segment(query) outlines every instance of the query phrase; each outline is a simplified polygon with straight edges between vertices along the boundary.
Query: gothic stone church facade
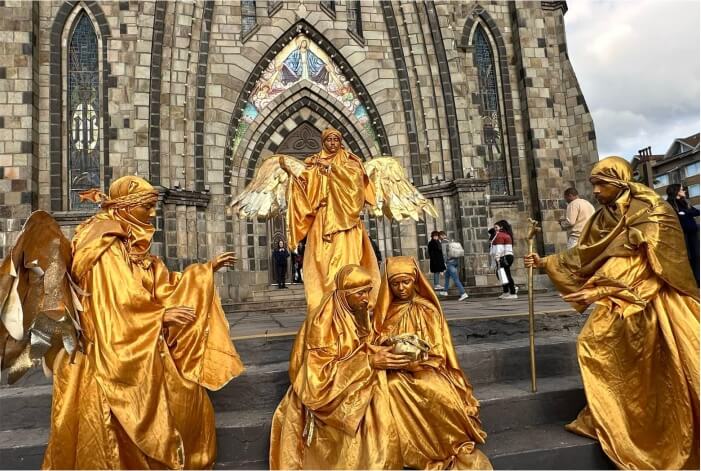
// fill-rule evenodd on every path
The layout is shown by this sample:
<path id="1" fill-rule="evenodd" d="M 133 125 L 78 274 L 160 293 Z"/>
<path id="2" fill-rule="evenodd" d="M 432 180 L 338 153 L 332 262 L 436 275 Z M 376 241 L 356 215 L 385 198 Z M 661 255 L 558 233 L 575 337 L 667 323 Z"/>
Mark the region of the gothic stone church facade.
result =
<path id="1" fill-rule="evenodd" d="M 220 275 L 222 297 L 242 301 L 269 282 L 271 245 L 284 235 L 284 221 L 240 221 L 227 213 L 228 202 L 249 183 L 257 166 L 270 154 L 283 153 L 301 157 L 319 150 L 320 131 L 330 125 L 342 131 L 347 148 L 365 159 L 389 154 L 402 160 L 407 176 L 437 207 L 440 218 L 398 223 L 366 217 L 366 226 L 384 255 L 415 255 L 427 266 L 426 244 L 431 230 L 444 230 L 466 247 L 461 273 L 469 286 L 497 284 L 489 266 L 487 230 L 495 220 L 506 219 L 514 223 L 517 256 L 526 252 L 525 232 L 528 216 L 542 221 L 543 229 L 536 246 L 547 254 L 564 247 L 565 237 L 557 222 L 564 210 L 563 189 L 574 184 L 586 191 L 586 174 L 597 157 L 594 127 L 568 56 L 564 25 L 566 2 L 334 1 L 289 0 L 67 1 L 24 2 L 7 0 L 0 3 L 0 250 L 6 254 L 27 216 L 36 209 L 51 211 L 69 236 L 77 224 L 96 210 L 78 201 L 77 193 L 92 186 L 107 189 L 112 180 L 128 173 L 145 177 L 162 190 L 153 249 L 175 270 L 225 250 L 234 250 L 242 257 L 238 269 Z M 517 281 L 524 280 L 521 261 L 517 262 Z"/>

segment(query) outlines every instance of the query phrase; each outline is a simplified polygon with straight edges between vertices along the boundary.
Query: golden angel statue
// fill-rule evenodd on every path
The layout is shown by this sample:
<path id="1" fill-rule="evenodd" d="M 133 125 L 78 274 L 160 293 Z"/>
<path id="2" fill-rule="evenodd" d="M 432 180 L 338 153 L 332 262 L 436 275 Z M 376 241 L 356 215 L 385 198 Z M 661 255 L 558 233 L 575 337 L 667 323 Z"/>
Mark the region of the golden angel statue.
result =
<path id="1" fill-rule="evenodd" d="M 234 253 L 223 253 L 207 263 L 190 265 L 183 273 L 168 272 L 161 259 L 149 254 L 154 228 L 151 224 L 159 194 L 146 180 L 128 175 L 112 182 L 108 196 L 92 189 L 80 196 L 102 204 L 99 212 L 78 227 L 71 243 L 63 236 L 56 222 L 46 211 L 32 213 L 12 250 L 0 266 L 0 356 L 2 370 L 9 371 L 10 381 L 15 381 L 33 364 L 41 362 L 47 372 L 53 372 L 53 399 L 50 437 L 43 463 L 43 468 L 80 469 L 212 468 L 217 453 L 213 409 L 205 389 L 217 390 L 243 371 L 243 366 L 231 341 L 228 326 L 214 285 L 214 272 L 235 262 Z"/>
<path id="2" fill-rule="evenodd" d="M 303 264 L 307 304 L 310 311 L 319 304 L 324 294 L 333 290 L 335 275 L 342 266 L 357 264 L 368 270 L 374 280 L 371 300 L 374 304 L 380 282 L 378 264 L 361 219 L 361 213 L 367 205 L 374 216 L 384 216 L 400 221 L 406 218 L 417 220 L 424 213 L 437 218 L 436 208 L 409 183 L 399 162 L 391 157 L 375 158 L 366 162 L 343 147 L 341 132 L 330 127 L 322 132 L 322 150 L 300 162 L 290 156 L 274 155 L 265 161 L 247 188 L 232 201 L 233 210 L 241 218 L 267 219 L 285 211 L 289 245 L 292 250 L 306 237 L 306 247 Z"/>

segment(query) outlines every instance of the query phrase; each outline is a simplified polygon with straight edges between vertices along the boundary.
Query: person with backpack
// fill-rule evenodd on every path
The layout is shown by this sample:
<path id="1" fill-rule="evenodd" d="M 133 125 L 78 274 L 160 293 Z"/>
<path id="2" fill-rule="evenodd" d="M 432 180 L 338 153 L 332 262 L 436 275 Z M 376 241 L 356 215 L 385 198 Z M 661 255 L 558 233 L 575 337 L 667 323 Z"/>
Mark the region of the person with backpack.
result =
<path id="1" fill-rule="evenodd" d="M 441 241 L 441 245 L 446 267 L 445 275 L 444 290 L 437 293 L 442 296 L 448 296 L 449 280 L 453 280 L 460 294 L 459 301 L 467 300 L 468 296 L 459 278 L 457 268 L 459 263 L 459 259 L 464 256 L 464 250 L 462 246 L 459 242 L 449 240 L 445 232 L 441 231 L 439 234 Z"/>
<path id="2" fill-rule="evenodd" d="M 430 263 L 430 270 L 433 274 L 433 287 L 436 292 L 444 290 L 443 286 L 439 284 L 441 273 L 445 272 L 446 266 L 441 244 L 439 231 L 433 231 L 431 234 L 431 239 L 428 244 L 428 252 Z"/>
<path id="3" fill-rule="evenodd" d="M 505 280 L 500 278 L 503 289 L 503 294 L 498 299 L 517 299 L 518 297 L 514 281 L 511 275 L 510 268 L 514 262 L 513 249 L 513 235 L 511 226 L 505 219 L 495 222 L 494 227 L 496 234 L 492 240 L 492 250 L 489 251 L 494 255 L 497 266 L 497 270 L 504 269 Z"/>

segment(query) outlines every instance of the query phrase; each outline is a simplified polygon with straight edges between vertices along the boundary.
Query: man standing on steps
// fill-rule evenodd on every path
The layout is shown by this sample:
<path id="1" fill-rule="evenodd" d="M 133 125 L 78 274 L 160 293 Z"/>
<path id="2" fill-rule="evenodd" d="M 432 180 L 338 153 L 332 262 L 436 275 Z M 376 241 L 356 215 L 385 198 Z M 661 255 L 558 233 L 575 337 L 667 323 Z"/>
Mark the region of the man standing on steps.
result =
<path id="1" fill-rule="evenodd" d="M 439 295 L 444 296 L 448 296 L 449 282 L 451 278 L 453 280 L 459 292 L 460 296 L 459 301 L 467 300 L 468 296 L 460 280 L 458 272 L 459 259 L 464 256 L 464 250 L 459 242 L 449 240 L 445 232 L 441 231 L 439 234 L 441 242 L 441 246 L 446 263 L 446 267 L 444 285 L 444 290 L 438 292 Z"/>
<path id="2" fill-rule="evenodd" d="M 586 225 L 576 246 L 561 253 L 542 258 L 533 252 L 525 258 L 526 266 L 543 268 L 566 300 L 582 313 L 590 304 L 596 304 L 578 338 L 578 359 L 588 404 L 566 429 L 598 440 L 606 454 L 621 469 L 699 469 L 699 292 L 687 261 L 684 238 L 675 213 L 655 192 L 644 185 L 632 182 L 630 163 L 619 157 L 607 157 L 593 167 L 590 178 L 595 196 L 601 206 Z"/>
<path id="3" fill-rule="evenodd" d="M 564 191 L 564 198 L 568 203 L 566 211 L 566 216 L 559 221 L 561 228 L 567 231 L 568 236 L 567 243 L 567 249 L 571 248 L 577 245 L 581 233 L 586 223 L 593 214 L 595 210 L 592 204 L 588 201 L 579 197 L 578 192 L 573 186 Z"/>

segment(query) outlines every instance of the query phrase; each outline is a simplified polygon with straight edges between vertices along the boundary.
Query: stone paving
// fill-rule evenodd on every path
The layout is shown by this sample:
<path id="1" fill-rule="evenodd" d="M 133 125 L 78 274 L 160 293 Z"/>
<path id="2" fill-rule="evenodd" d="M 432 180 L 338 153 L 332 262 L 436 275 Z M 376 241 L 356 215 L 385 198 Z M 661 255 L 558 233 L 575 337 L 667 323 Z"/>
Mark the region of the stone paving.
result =
<path id="1" fill-rule="evenodd" d="M 228 313 L 233 340 L 267 336 L 270 337 L 295 335 L 305 316 L 304 309 L 296 308 L 292 310 L 276 312 L 246 312 L 239 315 L 234 311 Z M 503 300 L 495 298 L 482 298 L 468 299 L 462 302 L 455 299 L 442 300 L 443 310 L 448 320 L 482 319 L 487 318 L 528 316 L 528 297 L 524 293 L 514 300 Z M 544 293 L 536 293 L 534 306 L 536 314 L 572 312 L 573 316 L 578 314 L 565 302 L 560 297 L 558 293 L 551 291 Z"/>

